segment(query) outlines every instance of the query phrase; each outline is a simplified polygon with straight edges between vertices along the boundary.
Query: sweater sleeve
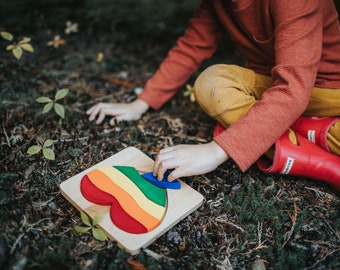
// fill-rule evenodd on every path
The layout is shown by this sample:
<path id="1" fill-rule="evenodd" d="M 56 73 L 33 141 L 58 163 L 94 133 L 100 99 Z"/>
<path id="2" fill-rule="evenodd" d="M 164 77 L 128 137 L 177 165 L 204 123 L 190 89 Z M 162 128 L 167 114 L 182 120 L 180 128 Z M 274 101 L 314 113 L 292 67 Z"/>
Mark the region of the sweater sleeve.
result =
<path id="1" fill-rule="evenodd" d="M 275 43 L 274 47 L 275 63 L 271 73 L 273 83 L 271 87 L 265 91 L 261 98 L 248 112 L 245 116 L 216 137 L 214 139 L 238 165 L 243 172 L 247 169 L 265 152 L 272 146 L 275 142 L 305 110 L 308 104 L 315 81 L 322 48 L 322 12 L 319 0 L 298 0 L 290 1 L 272 0 L 270 7 L 270 12 L 274 27 L 273 36 Z"/>
<path id="2" fill-rule="evenodd" d="M 203 0 L 196 12 L 194 17 L 189 21 L 189 25 L 183 36 L 179 38 L 175 47 L 170 50 L 167 56 L 153 76 L 147 81 L 143 90 L 139 97 L 154 109 L 158 109 L 166 102 L 174 96 L 177 91 L 190 77 L 199 67 L 202 61 L 212 56 L 216 49 L 223 32 L 223 29 L 219 23 L 212 8 L 211 1 Z"/>

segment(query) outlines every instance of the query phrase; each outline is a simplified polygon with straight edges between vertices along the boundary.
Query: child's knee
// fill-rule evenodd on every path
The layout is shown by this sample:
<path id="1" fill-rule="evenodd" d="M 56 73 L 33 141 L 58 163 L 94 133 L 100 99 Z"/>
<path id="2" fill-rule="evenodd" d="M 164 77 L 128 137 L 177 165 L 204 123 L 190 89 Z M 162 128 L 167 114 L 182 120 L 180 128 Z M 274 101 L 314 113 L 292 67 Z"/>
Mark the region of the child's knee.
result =
<path id="1" fill-rule="evenodd" d="M 214 96 L 214 87 L 216 87 L 216 84 L 223 78 L 220 78 L 221 69 L 225 70 L 227 65 L 219 64 L 215 65 L 213 65 L 205 69 L 198 77 L 195 82 L 194 87 L 195 91 L 195 95 L 196 101 L 197 99 L 199 103 L 205 101 L 207 96 Z"/>
<path id="2" fill-rule="evenodd" d="M 214 117 L 224 112 L 230 108 L 242 106 L 240 103 L 249 102 L 249 97 L 243 91 L 241 68 L 237 66 L 231 65 L 218 64 L 209 67 L 200 74 L 194 85 L 194 91 L 196 100 L 202 109 L 210 116 Z"/>

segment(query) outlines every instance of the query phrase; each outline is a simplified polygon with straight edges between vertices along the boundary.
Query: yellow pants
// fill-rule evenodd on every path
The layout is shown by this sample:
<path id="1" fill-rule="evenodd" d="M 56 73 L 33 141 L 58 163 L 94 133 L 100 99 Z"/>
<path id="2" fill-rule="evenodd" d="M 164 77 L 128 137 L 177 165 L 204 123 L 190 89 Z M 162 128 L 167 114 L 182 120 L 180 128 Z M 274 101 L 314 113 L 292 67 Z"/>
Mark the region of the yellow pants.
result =
<path id="1" fill-rule="evenodd" d="M 203 71 L 197 79 L 194 86 L 196 100 L 205 112 L 226 127 L 235 122 L 246 114 L 256 101 L 260 99 L 263 92 L 271 86 L 272 82 L 270 77 L 258 74 L 251 70 L 233 65 L 218 64 L 210 67 Z M 331 89 L 314 87 L 309 104 L 303 115 L 306 117 L 314 116 L 321 117 L 336 117 L 340 116 L 340 89 Z M 327 141 L 331 152 L 340 156 L 340 121 L 337 121 L 330 129 L 327 135 Z"/>

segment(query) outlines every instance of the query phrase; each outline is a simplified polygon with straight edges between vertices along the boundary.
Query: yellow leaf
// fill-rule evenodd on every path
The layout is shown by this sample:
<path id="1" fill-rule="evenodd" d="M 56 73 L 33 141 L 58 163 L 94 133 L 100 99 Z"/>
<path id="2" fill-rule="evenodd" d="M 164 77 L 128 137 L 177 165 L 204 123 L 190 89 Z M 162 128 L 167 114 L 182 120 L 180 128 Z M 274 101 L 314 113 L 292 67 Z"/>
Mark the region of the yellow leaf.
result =
<path id="1" fill-rule="evenodd" d="M 88 226 L 91 226 L 92 227 L 91 223 L 88 216 L 83 212 L 80 212 L 81 216 L 81 219 L 84 224 Z"/>
<path id="2" fill-rule="evenodd" d="M 34 50 L 31 44 L 26 43 L 25 44 L 21 44 L 17 45 L 19 46 L 26 51 L 30 52 L 34 52 Z"/>
<path id="3" fill-rule="evenodd" d="M 18 44 L 22 44 L 27 43 L 31 41 L 31 38 L 27 37 L 24 37 L 20 42 L 19 40 Z"/>
<path id="4" fill-rule="evenodd" d="M 69 34 L 73 32 L 75 33 L 78 32 L 78 23 L 72 23 L 71 21 L 67 21 L 66 24 L 65 34 Z"/>
<path id="5" fill-rule="evenodd" d="M 102 215 L 98 215 L 94 217 L 93 222 L 92 221 L 93 226 L 96 226 L 102 219 Z"/>
<path id="6" fill-rule="evenodd" d="M 8 45 L 6 48 L 6 50 L 9 50 L 7 51 L 12 50 L 13 50 L 14 46 L 15 45 L 10 44 L 12 45 Z"/>
<path id="7" fill-rule="evenodd" d="M 53 140 L 48 139 L 48 140 L 45 141 L 43 145 L 44 148 L 49 147 L 52 145 L 53 145 Z"/>
<path id="8" fill-rule="evenodd" d="M 52 99 L 51 99 L 47 97 L 40 97 L 35 100 L 37 103 L 44 103 L 53 102 Z"/>
<path id="9" fill-rule="evenodd" d="M 55 155 L 52 149 L 48 148 L 43 148 L 43 154 L 46 159 L 53 160 L 55 159 Z"/>
<path id="10" fill-rule="evenodd" d="M 21 57 L 23 53 L 23 52 L 22 48 L 18 46 L 14 47 L 12 51 L 14 56 L 19 60 Z"/>
<path id="11" fill-rule="evenodd" d="M 48 102 L 50 103 L 47 103 L 44 107 L 42 112 L 45 113 L 46 113 L 51 110 L 51 109 L 53 106 L 53 102 Z"/>
<path id="12" fill-rule="evenodd" d="M 63 89 L 58 90 L 55 96 L 55 100 L 58 100 L 64 98 L 68 93 L 69 91 L 70 90 L 65 88 Z"/>
<path id="13" fill-rule="evenodd" d="M 81 233 L 85 233 L 89 231 L 92 227 L 87 227 L 79 226 L 75 225 L 74 228 L 77 232 Z"/>
<path id="14" fill-rule="evenodd" d="M 27 150 L 27 154 L 32 155 L 37 154 L 41 149 L 41 147 L 37 145 L 34 145 L 28 148 L 30 149 Z"/>
<path id="15" fill-rule="evenodd" d="M 13 39 L 13 35 L 11 33 L 3 31 L 4 32 L 0 32 L 1 37 L 9 41 L 12 41 Z"/>
<path id="16" fill-rule="evenodd" d="M 65 111 L 63 106 L 57 103 L 54 103 L 54 109 L 57 114 L 62 118 L 66 117 L 65 116 Z"/>
<path id="17" fill-rule="evenodd" d="M 193 91 L 190 96 L 190 100 L 191 102 L 195 102 L 196 101 L 195 94 Z"/>
<path id="18" fill-rule="evenodd" d="M 105 235 L 104 231 L 100 230 L 102 229 L 94 228 L 93 226 L 92 231 L 94 238 L 100 241 L 104 241 L 107 240 L 107 236 Z"/>
<path id="19" fill-rule="evenodd" d="M 104 54 L 101 52 L 99 52 L 97 56 L 97 60 L 95 61 L 99 62 L 102 62 L 104 58 Z"/>

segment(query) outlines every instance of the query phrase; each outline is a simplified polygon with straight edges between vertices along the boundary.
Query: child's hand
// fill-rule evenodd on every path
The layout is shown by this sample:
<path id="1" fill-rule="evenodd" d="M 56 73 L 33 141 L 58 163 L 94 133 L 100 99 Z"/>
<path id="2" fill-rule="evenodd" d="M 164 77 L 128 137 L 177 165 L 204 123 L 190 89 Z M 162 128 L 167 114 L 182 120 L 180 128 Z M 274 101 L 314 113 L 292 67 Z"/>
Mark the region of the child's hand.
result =
<path id="1" fill-rule="evenodd" d="M 86 111 L 89 116 L 89 121 L 93 121 L 97 117 L 96 124 L 101 124 L 105 117 L 109 115 L 114 117 L 110 121 L 111 126 L 116 124 L 114 123 L 124 120 L 137 120 L 141 118 L 142 114 L 148 111 L 149 105 L 143 101 L 138 99 L 133 102 L 129 103 L 99 103 Z"/>
<path id="2" fill-rule="evenodd" d="M 228 159 L 228 155 L 224 151 L 215 141 L 209 142 L 211 143 L 196 145 L 179 145 L 162 149 L 156 158 L 153 171 L 154 175 L 159 179 L 162 179 L 165 172 L 170 169 L 174 169 L 168 176 L 169 181 L 185 176 L 200 175 L 211 171 L 217 168 L 222 163 Z"/>

